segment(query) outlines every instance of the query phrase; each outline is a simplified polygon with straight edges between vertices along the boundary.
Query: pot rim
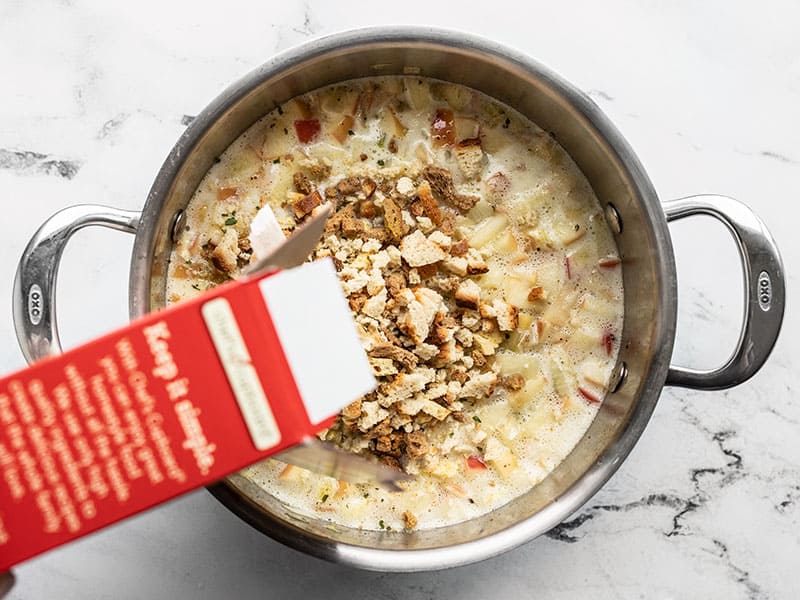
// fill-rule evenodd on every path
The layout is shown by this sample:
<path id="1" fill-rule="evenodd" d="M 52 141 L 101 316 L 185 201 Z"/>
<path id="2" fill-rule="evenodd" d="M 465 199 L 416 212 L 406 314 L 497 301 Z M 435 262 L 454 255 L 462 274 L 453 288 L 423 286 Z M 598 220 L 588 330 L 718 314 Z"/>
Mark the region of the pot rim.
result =
<path id="1" fill-rule="evenodd" d="M 404 572 L 441 569 L 473 563 L 501 554 L 546 532 L 578 510 L 610 479 L 634 447 L 648 422 L 666 380 L 675 334 L 677 305 L 677 283 L 673 251 L 665 217 L 652 184 L 633 150 L 612 123 L 589 97 L 543 65 L 522 53 L 481 37 L 452 30 L 418 26 L 381 26 L 347 30 L 321 37 L 281 52 L 225 89 L 199 114 L 179 139 L 163 164 L 148 195 L 134 243 L 129 280 L 130 317 L 137 318 L 149 311 L 151 270 L 156 236 L 155 224 L 180 170 L 204 135 L 224 113 L 267 79 L 320 55 L 336 51 L 375 44 L 429 44 L 493 56 L 539 77 L 560 94 L 587 119 L 613 151 L 644 202 L 641 207 L 653 225 L 655 253 L 659 256 L 657 278 L 661 283 L 658 302 L 661 309 L 653 330 L 653 355 L 648 372 L 643 375 L 640 394 L 619 437 L 603 450 L 596 462 L 553 502 L 536 513 L 504 529 L 469 542 L 429 549 L 383 549 L 331 541 L 299 528 L 264 511 L 223 481 L 210 487 L 210 492 L 229 509 L 255 528 L 289 546 L 317 557 L 369 570 Z"/>

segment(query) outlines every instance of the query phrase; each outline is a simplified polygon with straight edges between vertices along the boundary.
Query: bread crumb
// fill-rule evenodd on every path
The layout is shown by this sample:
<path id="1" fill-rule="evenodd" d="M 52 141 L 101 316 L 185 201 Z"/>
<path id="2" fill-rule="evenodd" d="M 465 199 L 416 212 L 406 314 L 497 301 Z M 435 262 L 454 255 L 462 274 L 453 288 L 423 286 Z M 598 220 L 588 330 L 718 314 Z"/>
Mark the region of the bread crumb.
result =
<path id="1" fill-rule="evenodd" d="M 401 239 L 400 251 L 403 258 L 410 267 L 417 267 L 434 263 L 447 258 L 447 254 L 441 247 L 430 241 L 421 231 L 417 230 Z"/>

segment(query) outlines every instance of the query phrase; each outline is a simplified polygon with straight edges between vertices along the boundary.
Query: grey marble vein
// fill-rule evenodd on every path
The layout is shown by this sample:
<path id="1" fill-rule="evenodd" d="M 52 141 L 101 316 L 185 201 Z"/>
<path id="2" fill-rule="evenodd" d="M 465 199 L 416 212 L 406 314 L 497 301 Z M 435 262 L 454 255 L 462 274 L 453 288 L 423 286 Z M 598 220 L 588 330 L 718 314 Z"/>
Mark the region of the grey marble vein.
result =
<path id="1" fill-rule="evenodd" d="M 77 174 L 81 167 L 81 161 L 54 158 L 47 154 L 28 150 L 24 151 L 0 148 L 0 169 L 9 170 L 24 174 L 41 174 L 52 175 L 71 180 Z"/>

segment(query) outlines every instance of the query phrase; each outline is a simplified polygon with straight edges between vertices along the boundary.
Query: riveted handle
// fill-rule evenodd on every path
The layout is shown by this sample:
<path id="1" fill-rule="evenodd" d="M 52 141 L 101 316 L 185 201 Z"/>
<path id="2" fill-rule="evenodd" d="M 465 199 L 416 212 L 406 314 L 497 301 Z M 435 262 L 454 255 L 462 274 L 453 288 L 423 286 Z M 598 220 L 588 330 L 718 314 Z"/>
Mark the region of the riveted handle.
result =
<path id="1" fill-rule="evenodd" d="M 666 384 L 685 387 L 714 390 L 733 387 L 752 377 L 764 364 L 776 343 L 783 317 L 785 302 L 785 283 L 782 263 L 775 242 L 762 221 L 744 204 L 731 198 L 717 195 L 699 195 L 667 202 L 663 206 L 668 222 L 689 216 L 701 214 L 711 216 L 725 224 L 735 239 L 742 264 L 744 279 L 744 300 L 745 314 L 742 328 L 735 350 L 725 364 L 718 368 L 710 370 L 698 370 L 670 365 Z"/>
<path id="2" fill-rule="evenodd" d="M 56 281 L 60 262 L 65 246 L 74 233 L 87 226 L 101 226 L 134 234 L 139 224 L 140 213 L 98 205 L 76 205 L 62 210 L 50 217 L 36 232 L 25 249 L 18 265 L 13 290 L 13 315 L 17 338 L 26 360 L 30 362 L 61 352 L 57 325 L 55 299 Z"/>

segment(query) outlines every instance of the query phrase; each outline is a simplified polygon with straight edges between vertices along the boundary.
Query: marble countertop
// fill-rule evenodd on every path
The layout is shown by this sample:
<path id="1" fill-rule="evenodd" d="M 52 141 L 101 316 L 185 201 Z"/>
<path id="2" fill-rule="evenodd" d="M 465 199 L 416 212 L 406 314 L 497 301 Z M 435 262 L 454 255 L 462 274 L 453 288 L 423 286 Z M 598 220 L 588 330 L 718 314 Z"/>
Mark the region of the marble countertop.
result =
<path id="1" fill-rule="evenodd" d="M 10 293 L 16 261 L 34 230 L 50 213 L 74 203 L 97 202 L 132 209 L 140 208 L 159 166 L 188 121 L 225 86 L 281 49 L 326 33 L 369 24 L 422 23 L 460 29 L 489 37 L 536 57 L 589 93 L 632 143 L 663 199 L 704 192 L 725 193 L 746 202 L 765 220 L 780 246 L 787 271 L 789 304 L 781 338 L 769 363 L 752 381 L 722 393 L 667 388 L 640 443 L 610 482 L 579 512 L 549 534 L 507 554 L 476 565 L 436 573 L 401 575 L 361 572 L 332 565 L 290 550 L 247 527 L 203 490 L 18 567 L 13 599 L 285 597 L 368 598 L 520 598 L 535 594 L 550 598 L 790 598 L 800 596 L 800 387 L 794 375 L 800 371 L 800 319 L 791 306 L 800 255 L 800 110 L 800 7 L 788 0 L 774 2 L 767 11 L 750 2 L 496 2 L 470 9 L 463 2 L 406 0 L 397 7 L 380 3 L 270 2 L 196 2 L 183 8 L 164 2 L 117 3 L 70 0 L 49 3 L 6 0 L 0 3 L 0 186 L 4 204 L 0 240 L 0 372 L 23 366 L 11 325 Z M 680 308 L 675 361 L 704 368 L 722 362 L 737 339 L 741 310 L 741 279 L 734 245 L 721 225 L 699 217 L 672 226 L 679 274 Z M 93 229 L 77 236 L 66 251 L 59 286 L 62 339 L 71 346 L 126 321 L 126 273 L 132 240 L 124 234 Z"/>

